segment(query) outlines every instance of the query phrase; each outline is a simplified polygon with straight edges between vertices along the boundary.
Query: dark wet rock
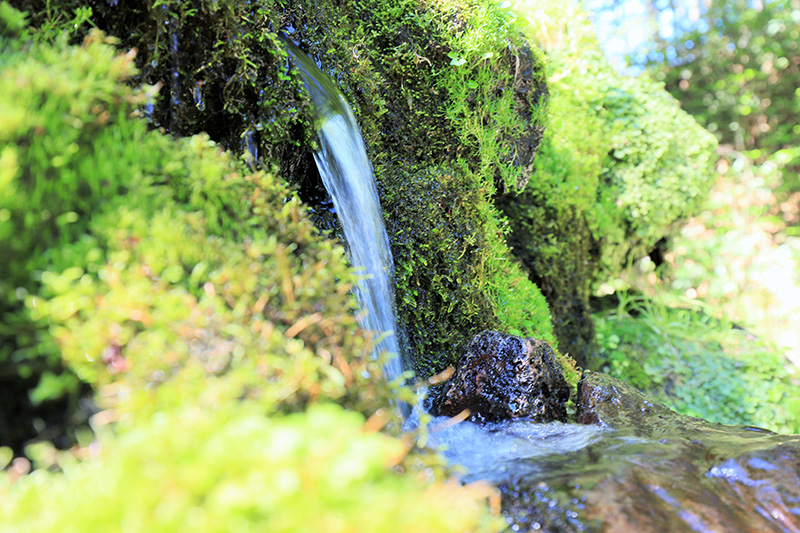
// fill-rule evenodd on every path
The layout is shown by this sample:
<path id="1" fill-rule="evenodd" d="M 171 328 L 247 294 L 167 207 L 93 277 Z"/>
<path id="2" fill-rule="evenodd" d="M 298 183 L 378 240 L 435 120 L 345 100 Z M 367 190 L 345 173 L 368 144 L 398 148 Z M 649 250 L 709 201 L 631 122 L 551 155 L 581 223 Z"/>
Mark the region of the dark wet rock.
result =
<path id="1" fill-rule="evenodd" d="M 578 448 L 561 445 L 557 430 L 549 436 L 554 453 L 541 457 L 520 457 L 503 463 L 506 473 L 494 480 L 503 494 L 504 515 L 515 530 L 570 531 L 625 531 L 648 532 L 683 531 L 800 531 L 800 436 L 782 436 L 763 429 L 743 426 L 726 426 L 680 415 L 653 401 L 621 381 L 599 373 L 587 373 L 579 385 L 578 419 L 586 425 L 565 427 L 593 429 L 588 444 Z"/>
<path id="2" fill-rule="evenodd" d="M 514 139 L 514 147 L 512 164 L 522 167 L 522 171 L 517 179 L 516 190 L 521 191 L 527 186 L 534 169 L 534 160 L 542 141 L 544 131 L 544 127 L 535 120 L 534 113 L 536 109 L 548 96 L 548 91 L 543 79 L 536 60 L 528 44 L 524 43 L 521 47 L 513 47 L 513 78 L 512 89 L 514 93 L 517 114 L 525 118 L 528 126 L 523 132 Z"/>
<path id="3" fill-rule="evenodd" d="M 473 420 L 488 421 L 525 417 L 542 423 L 554 420 L 566 421 L 566 409 L 565 404 L 569 397 L 569 389 L 551 347 L 546 343 L 536 339 L 519 337 L 492 331 L 484 331 L 473 338 L 467 350 L 459 359 L 455 373 L 445 386 L 441 401 L 434 409 L 440 414 L 446 416 L 455 416 L 469 408 Z"/>
<path id="4" fill-rule="evenodd" d="M 702 419 L 679 415 L 664 405 L 650 399 L 640 391 L 620 380 L 606 374 L 586 371 L 578 386 L 578 403 L 577 422 L 583 424 L 598 424 L 604 427 L 619 429 L 624 428 L 632 431 L 635 435 L 651 437 L 661 434 L 672 434 L 689 430 L 707 428 L 710 423 Z"/>

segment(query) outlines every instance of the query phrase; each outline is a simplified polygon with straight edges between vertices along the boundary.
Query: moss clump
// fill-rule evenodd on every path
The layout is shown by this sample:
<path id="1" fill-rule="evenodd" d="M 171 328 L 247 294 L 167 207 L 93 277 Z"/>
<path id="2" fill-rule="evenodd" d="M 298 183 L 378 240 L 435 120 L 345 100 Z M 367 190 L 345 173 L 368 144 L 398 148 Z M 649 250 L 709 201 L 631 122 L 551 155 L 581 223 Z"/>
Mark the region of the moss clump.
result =
<path id="1" fill-rule="evenodd" d="M 354 280 L 341 248 L 320 237 L 305 215 L 305 208 L 286 186 L 268 172 L 246 174 L 231 157 L 202 135 L 177 142 L 147 128 L 145 123 L 130 116 L 139 96 L 121 82 L 133 74 L 132 55 L 119 55 L 96 31 L 78 48 L 62 42 L 33 44 L 4 40 L 1 84 L 4 116 L 0 149 L 5 179 L 0 211 L 3 217 L 3 254 L 10 259 L 2 264 L 3 349 L 0 360 L 10 383 L 32 376 L 43 376 L 31 396 L 35 403 L 78 394 L 81 381 L 93 385 L 112 407 L 116 396 L 126 397 L 169 379 L 174 372 L 199 358 L 213 374 L 243 364 L 246 354 L 267 354 L 272 331 L 286 333 L 285 345 L 311 350 L 330 364 L 306 369 L 317 378 L 331 365 L 341 368 L 338 388 L 322 391 L 310 376 L 307 387 L 295 382 L 281 405 L 297 409 L 325 392 L 348 404 L 347 398 L 372 398 L 360 408 L 368 412 L 388 398 L 348 366 L 366 358 L 369 348 L 353 317 L 355 303 L 348 291 Z M 348 381 L 364 379 L 364 393 L 345 388 Z M 252 385 L 268 377 L 254 372 Z M 17 447 L 22 443 L 5 436 Z"/>
<path id="2" fill-rule="evenodd" d="M 561 348 L 583 362 L 595 351 L 593 326 L 589 314 L 588 298 L 593 287 L 620 272 L 631 260 L 647 253 L 671 230 L 672 223 L 694 212 L 712 182 L 715 140 L 681 109 L 660 85 L 644 77 L 632 78 L 618 75 L 604 57 L 590 23 L 575 5 L 552 2 L 523 5 L 519 9 L 529 23 L 525 32 L 549 53 L 550 98 L 548 128 L 532 179 L 521 195 L 500 201 L 513 229 L 510 243 L 548 299 Z"/>
<path id="3" fill-rule="evenodd" d="M 334 405 L 315 405 L 305 413 L 268 418 L 248 404 L 205 410 L 196 406 L 166 411 L 141 421 L 117 437 L 106 427 L 101 430 L 94 457 L 78 462 L 64 454 L 58 455 L 45 448 L 37 449 L 39 466 L 57 466 L 63 473 L 40 470 L 11 485 L 5 476 L 0 477 L 0 516 L 9 532 L 37 531 L 41 532 L 132 529 L 164 532 L 196 528 L 216 532 L 247 529 L 274 531 L 437 531 L 499 531 L 502 522 L 485 516 L 476 493 L 453 484 L 434 483 L 424 488 L 414 477 L 394 475 L 390 469 L 404 455 L 403 442 L 378 433 L 364 431 L 364 417 Z"/>

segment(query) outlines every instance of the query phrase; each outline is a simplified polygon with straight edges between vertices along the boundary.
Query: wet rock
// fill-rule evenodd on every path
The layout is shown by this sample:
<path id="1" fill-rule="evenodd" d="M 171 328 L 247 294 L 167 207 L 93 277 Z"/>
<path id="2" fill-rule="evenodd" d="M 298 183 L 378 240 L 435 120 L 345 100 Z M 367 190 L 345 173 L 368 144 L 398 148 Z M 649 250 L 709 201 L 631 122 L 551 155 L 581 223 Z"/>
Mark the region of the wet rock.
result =
<path id="1" fill-rule="evenodd" d="M 484 331 L 473 338 L 467 350 L 458 361 L 455 373 L 446 385 L 440 401 L 433 409 L 443 416 L 455 416 L 468 408 L 472 420 L 489 421 L 525 417 L 540 422 L 567 420 L 565 404 L 569 397 L 569 389 L 552 349 L 547 343 L 531 338 L 523 338 L 492 331 Z"/>
<path id="2" fill-rule="evenodd" d="M 671 434 L 690 430 L 707 428 L 710 423 L 702 419 L 679 415 L 661 403 L 649 399 L 646 395 L 624 382 L 607 374 L 586 371 L 578 386 L 578 403 L 577 422 L 581 424 L 598 424 L 604 427 L 629 430 L 638 436 L 652 437 L 661 434 Z"/>
<path id="3" fill-rule="evenodd" d="M 521 191 L 527 186 L 534 169 L 534 160 L 542 141 L 544 131 L 544 127 L 535 120 L 535 113 L 539 105 L 543 104 L 549 95 L 546 85 L 541 77 L 538 64 L 529 45 L 525 42 L 522 46 L 512 47 L 513 61 L 512 65 L 513 81 L 512 86 L 517 114 L 526 119 L 527 126 L 523 132 L 515 137 L 514 142 L 513 158 L 509 162 L 522 168 L 516 184 L 516 191 Z"/>
<path id="4" fill-rule="evenodd" d="M 626 531 L 649 532 L 678 531 L 800 531 L 800 436 L 782 436 L 766 430 L 744 426 L 726 426 L 678 414 L 651 400 L 623 382 L 599 373 L 587 373 L 579 385 L 578 420 L 584 424 L 573 427 L 596 428 L 588 444 L 579 449 L 561 447 L 557 438 L 552 441 L 554 453 L 545 457 L 520 457 L 504 463 L 508 474 L 495 481 L 503 495 L 504 514 L 515 530 L 572 531 Z"/>

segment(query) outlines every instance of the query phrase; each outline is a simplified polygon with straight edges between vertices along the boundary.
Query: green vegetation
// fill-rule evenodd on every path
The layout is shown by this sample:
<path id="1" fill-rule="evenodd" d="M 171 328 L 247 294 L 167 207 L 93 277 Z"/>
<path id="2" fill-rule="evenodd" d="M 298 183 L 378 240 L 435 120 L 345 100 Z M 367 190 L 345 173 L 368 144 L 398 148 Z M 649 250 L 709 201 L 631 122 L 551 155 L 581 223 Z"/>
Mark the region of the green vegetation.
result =
<path id="1" fill-rule="evenodd" d="M 374 528 L 380 530 L 472 530 L 498 527 L 480 502 L 490 491 L 434 480 L 422 455 L 405 456 L 413 442 L 373 433 L 396 392 L 380 378 L 380 362 L 371 360 L 369 339 L 357 327 L 350 288 L 356 279 L 340 247 L 315 230 L 294 191 L 271 172 L 251 172 L 204 135 L 172 140 L 131 115 L 148 94 L 123 84 L 135 75 L 132 54 L 119 54 L 100 31 L 91 31 L 80 47 L 67 44 L 67 36 L 30 41 L 15 37 L 21 30 L 19 15 L 2 3 L 6 22 L 0 42 L 0 106 L 4 111 L 0 136 L 3 238 L 2 332 L 3 368 L 39 379 L 29 398 L 34 403 L 62 396 L 78 397 L 81 382 L 92 386 L 97 414 L 90 419 L 94 437 L 84 426 L 64 428 L 75 445 L 64 453 L 43 442 L 25 449 L 39 469 L 26 477 L 27 460 L 19 456 L 0 477 L 0 521 L 13 530 L 61 531 L 117 528 L 169 530 L 198 525 L 211 530 L 266 528 L 273 530 Z M 12 451 L 1 448 L 5 464 Z"/>
<path id="2" fill-rule="evenodd" d="M 547 305 L 542 295 L 510 257 L 503 235 L 508 231 L 492 201 L 498 187 L 513 190 L 526 182 L 526 167 L 534 153 L 518 146 L 525 138 L 535 152 L 541 132 L 539 117 L 544 100 L 541 56 L 529 48 L 494 2 L 457 2 L 447 6 L 432 2 L 422 11 L 415 2 L 402 2 L 392 7 L 391 16 L 380 14 L 387 8 L 379 2 L 366 2 L 359 6 L 359 15 L 368 21 L 355 37 L 363 61 L 359 70 L 373 68 L 382 79 L 381 95 L 386 106 L 369 114 L 357 92 L 352 99 L 361 106 L 362 129 L 372 154 L 396 265 L 398 317 L 404 326 L 416 373 L 425 377 L 454 363 L 473 334 L 490 327 L 554 341 Z M 518 71 L 520 63 L 527 66 L 527 71 Z M 366 101 L 381 101 L 376 96 Z"/>
<path id="3" fill-rule="evenodd" d="M 531 47 L 505 7 L 491 0 L 320 2 L 263 0 L 206 2 L 146 1 L 130 6 L 25 0 L 30 18 L 0 2 L 0 252 L 0 442 L 0 464 L 0 522 L 21 531 L 175 528 L 301 530 L 483 530 L 501 528 L 482 502 L 498 496 L 490 488 L 445 482 L 436 455 L 416 448 L 416 434 L 398 438 L 398 423 L 387 411 L 397 395 L 409 399 L 412 392 L 384 382 L 367 333 L 358 329 L 351 287 L 357 281 L 340 245 L 311 221 L 310 209 L 325 201 L 313 164 L 314 124 L 306 93 L 277 36 L 282 28 L 336 79 L 354 107 L 374 165 L 396 264 L 398 312 L 417 375 L 424 378 L 453 364 L 475 332 L 489 328 L 560 343 L 560 360 L 572 385 L 579 376 L 569 355 L 583 358 L 596 350 L 588 294 L 669 233 L 678 219 L 694 212 L 709 183 L 714 143 L 652 80 L 620 78 L 609 68 L 584 18 L 570 6 L 526 7 L 527 35 L 549 53 Z M 597 317 L 604 365 L 682 410 L 716 419 L 794 430 L 798 406 L 788 402 L 788 379 L 775 353 L 724 323 L 684 311 L 644 304 Z M 748 371 L 704 388 L 693 380 L 729 367 L 732 360 Z"/>
<path id="4" fill-rule="evenodd" d="M 258 530 L 281 531 L 465 531 L 499 525 L 481 516 L 484 512 L 469 492 L 454 485 L 434 484 L 423 490 L 420 481 L 411 476 L 398 476 L 389 469 L 404 453 L 402 442 L 384 435 L 363 432 L 364 417 L 332 405 L 314 406 L 305 413 L 266 419 L 261 411 L 250 404 L 226 405 L 208 411 L 196 405 L 158 413 L 117 436 L 107 427 L 102 429 L 92 457 L 77 463 L 73 457 L 44 448 L 38 449 L 37 467 L 57 465 L 62 472 L 52 473 L 42 468 L 12 485 L 0 478 L 0 514 L 4 531 L 76 532 L 89 530 L 170 531 L 199 528 L 205 531 Z"/>
<path id="5" fill-rule="evenodd" d="M 800 259 L 800 241 L 796 238 L 798 149 L 796 140 L 798 64 L 797 25 L 800 15 L 797 4 L 768 1 L 756 4 L 714 1 L 703 5 L 692 17 L 669 17 L 681 6 L 655 3 L 637 24 L 652 29 L 651 41 L 628 57 L 636 65 L 647 68 L 654 78 L 664 81 L 669 92 L 720 140 L 717 182 L 703 210 L 662 246 L 660 257 L 644 257 L 634 268 L 602 288 L 625 301 L 627 289 L 646 296 L 633 307 L 644 309 L 643 314 L 624 318 L 625 313 L 616 313 L 617 320 L 602 318 L 601 355 L 611 358 L 609 368 L 617 376 L 632 379 L 647 390 L 659 392 L 674 408 L 714 420 L 761 425 L 774 430 L 798 432 L 800 412 L 791 392 L 797 383 L 798 341 L 795 324 L 799 318 L 797 268 Z M 666 386 L 654 376 L 675 366 L 688 369 Z M 666 348 L 656 346 L 657 338 L 650 333 L 630 335 L 630 329 L 646 331 L 657 328 L 666 338 Z M 688 305 L 702 309 L 704 315 L 683 308 Z M 687 337 L 687 329 L 697 328 L 695 337 Z M 664 309 L 664 299 L 677 309 Z M 748 332 L 730 327 L 732 322 Z"/>
<path id="6" fill-rule="evenodd" d="M 624 312 L 613 314 L 613 320 L 600 317 L 602 356 L 609 359 L 608 371 L 662 397 L 676 409 L 713 420 L 760 425 L 773 430 L 797 433 L 800 429 L 800 407 L 796 401 L 798 346 L 795 326 L 800 315 L 800 286 L 797 275 L 800 258 L 800 239 L 786 234 L 787 223 L 794 219 L 797 206 L 777 200 L 774 188 L 780 181 L 780 167 L 772 158 L 755 166 L 747 156 L 733 152 L 723 154 L 718 166 L 721 173 L 703 212 L 694 217 L 675 235 L 659 269 L 648 256 L 609 287 L 624 299 L 627 290 L 639 291 L 643 299 L 627 306 L 645 311 L 631 318 Z M 668 376 L 674 367 L 687 369 L 678 373 L 685 378 L 671 380 L 657 375 Z M 661 343 L 653 328 L 666 338 L 666 348 Z M 667 300 L 677 309 L 667 309 L 660 301 Z M 628 334 L 630 330 L 644 330 L 646 334 Z M 665 388 L 660 380 L 665 378 L 670 384 Z M 625 360 L 627 354 L 634 354 L 630 361 Z"/>
<path id="7" fill-rule="evenodd" d="M 602 347 L 603 370 L 631 384 L 680 413 L 703 418 L 717 423 L 753 425 L 787 433 L 800 433 L 800 404 L 795 393 L 796 386 L 787 370 L 783 355 L 770 344 L 728 322 L 710 317 L 699 304 L 691 308 L 671 307 L 656 299 L 623 297 L 616 309 L 595 316 L 599 343 Z"/>
<path id="8" fill-rule="evenodd" d="M 783 149 L 794 149 L 794 175 L 800 162 L 797 139 L 800 134 L 800 96 L 797 91 L 800 86 L 800 9 L 795 2 L 764 1 L 757 9 L 742 0 L 709 2 L 708 8 L 691 28 L 680 28 L 669 41 L 658 39 L 656 48 L 641 59 L 655 71 L 655 76 L 665 82 L 669 91 L 682 102 L 683 107 L 718 137 L 721 143 L 732 145 L 737 150 L 759 150 L 765 156 Z"/>
<path id="9" fill-rule="evenodd" d="M 617 276 L 630 260 L 646 254 L 670 231 L 675 222 L 696 212 L 712 182 L 715 139 L 677 106 L 658 84 L 645 77 L 631 78 L 617 74 L 603 55 L 593 29 L 583 13 L 571 3 L 521 3 L 517 10 L 527 22 L 526 33 L 548 52 L 548 78 L 552 97 L 544 142 L 531 180 L 521 195 L 503 199 L 502 206 L 513 228 L 509 242 L 549 301 L 561 348 L 583 362 L 593 351 L 593 332 L 587 299 L 598 283 Z"/>
<path id="10" fill-rule="evenodd" d="M 163 85 L 147 114 L 156 126 L 175 134 L 188 135 L 205 131 L 223 147 L 243 153 L 253 167 L 270 169 L 298 187 L 302 198 L 313 206 L 326 196 L 311 157 L 314 148 L 313 119 L 298 76 L 287 69 L 287 55 L 276 34 L 282 28 L 334 77 L 354 109 L 374 165 L 397 267 L 397 307 L 416 372 L 423 377 L 446 368 L 461 354 L 472 335 L 486 328 L 510 330 L 554 342 L 547 302 L 511 257 L 504 236 L 509 231 L 492 200 L 497 190 L 514 191 L 526 184 L 542 133 L 541 117 L 546 99 L 541 52 L 529 47 L 507 11 L 492 0 L 463 0 L 452 2 L 371 0 L 357 3 L 295 2 L 288 8 L 272 0 L 214 2 L 191 8 L 181 1 L 144 2 L 128 9 L 94 4 L 84 27 L 92 24 L 120 38 L 121 49 L 136 48 L 141 73 L 134 81 Z M 73 17 L 73 2 L 25 2 L 35 26 L 50 28 Z M 319 223 L 330 230 L 330 221 Z"/>

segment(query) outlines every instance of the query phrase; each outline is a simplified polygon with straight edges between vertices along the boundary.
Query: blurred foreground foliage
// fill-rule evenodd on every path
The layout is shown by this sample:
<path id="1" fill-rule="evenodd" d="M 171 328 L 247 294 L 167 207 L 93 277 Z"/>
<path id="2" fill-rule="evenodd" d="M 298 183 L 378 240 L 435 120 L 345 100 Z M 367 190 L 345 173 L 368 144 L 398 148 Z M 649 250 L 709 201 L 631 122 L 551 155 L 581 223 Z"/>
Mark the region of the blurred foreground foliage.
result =
<path id="1" fill-rule="evenodd" d="M 6 532 L 167 531 L 193 529 L 216 531 L 450 531 L 478 530 L 490 525 L 477 501 L 475 486 L 463 488 L 456 482 L 428 484 L 413 475 L 396 475 L 391 469 L 406 453 L 402 442 L 382 434 L 363 431 L 364 417 L 334 405 L 315 405 L 303 413 L 267 418 L 259 407 L 248 402 L 238 405 L 226 404 L 210 410 L 194 405 L 156 413 L 122 433 L 103 427 L 89 457 L 79 462 L 65 452 L 38 449 L 37 470 L 12 484 L 0 478 L 0 519 Z M 40 467 L 58 468 L 56 473 Z"/>
<path id="2" fill-rule="evenodd" d="M 253 528 L 275 530 L 467 530 L 497 527 L 482 504 L 490 490 L 432 480 L 424 459 L 405 456 L 414 442 L 374 432 L 396 392 L 381 378 L 380 362 L 371 360 L 369 339 L 357 328 L 354 301 L 349 291 L 356 278 L 341 248 L 316 230 L 293 191 L 270 172 L 251 172 L 203 135 L 175 140 L 153 130 L 134 116 L 152 89 L 134 90 L 124 83 L 134 75 L 133 54 L 118 55 L 111 38 L 92 30 L 80 46 L 69 45 L 65 34 L 52 41 L 26 39 L 23 17 L 4 3 L 0 5 L 0 164 L 2 255 L 0 297 L 3 379 L 17 383 L 24 375 L 39 379 L 22 407 L 60 396 L 78 398 L 85 383 L 95 391 L 89 412 L 96 439 L 79 426 L 61 427 L 66 442 L 78 442 L 68 452 L 57 452 L 45 442 L 25 450 L 39 468 L 28 476 L 28 459 L 17 457 L 0 477 L 0 523 L 19 531 L 160 530 L 196 527 L 214 531 Z M 11 405 L 3 405 L 3 420 L 10 420 Z M 0 455 L 11 460 L 8 447 Z"/>

